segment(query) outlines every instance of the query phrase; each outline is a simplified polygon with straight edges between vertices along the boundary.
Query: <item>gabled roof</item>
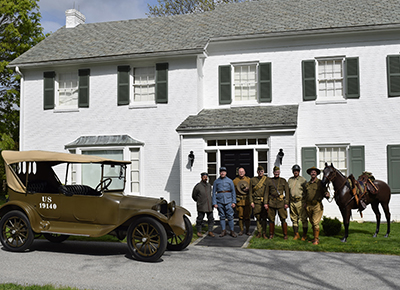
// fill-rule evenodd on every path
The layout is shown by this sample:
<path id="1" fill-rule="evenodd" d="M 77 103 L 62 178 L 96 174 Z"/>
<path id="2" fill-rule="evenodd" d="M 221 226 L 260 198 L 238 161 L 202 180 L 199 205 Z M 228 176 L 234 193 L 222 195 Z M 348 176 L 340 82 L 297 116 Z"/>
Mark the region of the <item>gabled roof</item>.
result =
<path id="1" fill-rule="evenodd" d="M 102 59 L 190 53 L 201 53 L 210 39 L 235 37 L 239 39 L 249 37 L 293 33 L 332 32 L 345 29 L 375 29 L 387 27 L 400 26 L 400 6 L 397 0 L 260 0 L 247 2 L 221 5 L 213 11 L 196 14 L 149 18 L 110 22 L 86 24 L 79 25 L 74 28 L 61 28 L 50 36 L 15 60 L 11 62 L 10 66 L 24 66 L 53 63 L 64 61 L 84 61 Z"/>
<path id="2" fill-rule="evenodd" d="M 204 109 L 196 115 L 190 116 L 181 123 L 176 130 L 177 132 L 182 133 L 195 132 L 216 131 L 220 130 L 227 131 L 267 130 L 295 129 L 297 127 L 298 109 L 298 105 L 283 105 L 281 106 L 267 106 L 245 107 L 240 107 L 225 109 Z"/>

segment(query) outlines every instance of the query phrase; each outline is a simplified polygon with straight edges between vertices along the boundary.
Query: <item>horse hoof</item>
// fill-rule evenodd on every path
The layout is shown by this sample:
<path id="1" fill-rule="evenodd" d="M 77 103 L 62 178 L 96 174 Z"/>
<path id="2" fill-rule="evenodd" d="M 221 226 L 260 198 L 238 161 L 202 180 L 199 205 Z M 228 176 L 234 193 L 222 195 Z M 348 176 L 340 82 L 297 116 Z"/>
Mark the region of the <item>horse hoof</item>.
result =
<path id="1" fill-rule="evenodd" d="M 344 243 L 348 241 L 347 240 L 346 238 L 342 238 L 341 241 L 342 242 Z"/>
<path id="2" fill-rule="evenodd" d="M 377 236 L 376 232 L 373 236 L 375 239 Z"/>
<path id="3" fill-rule="evenodd" d="M 389 235 L 390 234 L 385 234 L 384 238 L 385 237 L 386 239 Z"/>

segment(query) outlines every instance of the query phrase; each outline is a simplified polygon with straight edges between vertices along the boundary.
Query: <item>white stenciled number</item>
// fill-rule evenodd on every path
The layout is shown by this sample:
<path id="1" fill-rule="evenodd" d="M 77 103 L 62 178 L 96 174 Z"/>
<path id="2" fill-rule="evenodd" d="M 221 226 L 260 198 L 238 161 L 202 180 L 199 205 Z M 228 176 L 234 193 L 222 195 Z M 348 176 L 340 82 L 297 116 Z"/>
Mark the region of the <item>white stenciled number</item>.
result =
<path id="1" fill-rule="evenodd" d="M 41 202 L 39 204 L 39 208 L 42 209 L 50 209 L 54 210 L 57 209 L 57 204 L 55 203 L 53 203 L 52 198 L 51 196 L 42 196 L 41 198 Z"/>

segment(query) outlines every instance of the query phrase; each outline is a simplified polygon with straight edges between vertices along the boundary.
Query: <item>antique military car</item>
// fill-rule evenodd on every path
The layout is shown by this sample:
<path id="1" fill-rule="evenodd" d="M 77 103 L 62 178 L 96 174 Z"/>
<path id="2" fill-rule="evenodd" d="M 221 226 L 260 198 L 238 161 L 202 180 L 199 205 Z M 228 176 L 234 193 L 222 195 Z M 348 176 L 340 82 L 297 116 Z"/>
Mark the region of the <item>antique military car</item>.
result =
<path id="1" fill-rule="evenodd" d="M 5 164 L 9 199 L 0 209 L 0 239 L 4 249 L 11 251 L 24 251 L 32 245 L 34 239 L 42 235 L 51 242 L 62 242 L 72 235 L 77 236 L 98 237 L 111 234 L 122 240 L 126 237 L 129 250 L 135 259 L 145 261 L 156 261 L 162 256 L 165 250 L 181 250 L 187 247 L 191 241 L 193 233 L 192 225 L 186 215 L 190 215 L 189 211 L 176 205 L 174 201 L 168 202 L 161 197 L 159 199 L 139 196 L 129 196 L 124 194 L 126 171 L 129 161 L 119 161 L 96 156 L 40 151 L 1 151 Z M 86 185 L 74 184 L 78 171 L 82 176 L 82 182 Z M 56 172 L 65 172 L 65 183 L 61 182 Z M 67 180 L 72 180 L 71 184 L 67 184 Z"/>

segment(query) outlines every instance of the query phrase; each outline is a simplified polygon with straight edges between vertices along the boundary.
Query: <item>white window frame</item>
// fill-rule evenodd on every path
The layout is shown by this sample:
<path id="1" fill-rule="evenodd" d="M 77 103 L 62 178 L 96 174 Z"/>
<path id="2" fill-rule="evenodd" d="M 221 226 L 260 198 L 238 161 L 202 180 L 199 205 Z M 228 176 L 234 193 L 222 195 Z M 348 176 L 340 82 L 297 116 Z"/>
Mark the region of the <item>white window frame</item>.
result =
<path id="1" fill-rule="evenodd" d="M 231 105 L 255 105 L 259 104 L 259 73 L 258 75 L 259 67 L 259 63 L 258 61 L 254 61 L 252 62 L 245 62 L 231 63 L 232 71 L 231 75 L 232 91 L 232 95 L 231 97 L 232 101 Z M 243 67 L 246 66 L 255 66 L 255 81 L 254 85 L 255 89 L 255 99 L 253 100 L 236 100 L 236 94 L 235 73 L 235 68 L 239 67 Z M 243 96 L 242 93 L 241 96 Z"/>
<path id="2" fill-rule="evenodd" d="M 132 67 L 130 74 L 130 99 L 129 108 L 133 109 L 134 108 L 153 107 L 157 107 L 156 100 L 156 65 L 154 64 L 147 64 L 149 65 L 133 66 Z M 135 73 L 136 69 L 147 69 L 153 69 L 154 83 L 154 91 L 153 100 L 147 101 L 136 101 L 135 98 Z"/>
<path id="3" fill-rule="evenodd" d="M 345 175 L 348 176 L 349 164 L 349 150 L 350 144 L 345 143 L 347 144 L 318 144 L 317 147 L 318 151 L 317 156 L 319 167 L 317 168 L 324 168 L 325 166 L 325 162 L 327 162 L 329 166 L 332 162 L 334 166 L 334 167 L 340 171 Z M 336 149 L 334 148 L 343 148 L 344 150 L 345 155 L 345 159 L 344 161 L 345 167 L 338 165 L 337 160 L 336 161 L 330 160 L 322 160 L 321 157 L 322 150 L 332 149 Z M 322 176 L 322 171 L 321 173 L 321 178 Z"/>
<path id="4" fill-rule="evenodd" d="M 78 94 L 79 86 L 79 80 L 78 71 L 76 70 L 67 70 L 65 71 L 57 72 L 56 74 L 55 89 L 56 93 L 55 94 L 55 110 L 78 110 L 79 106 L 79 92 Z M 67 75 L 76 76 L 76 105 L 60 105 L 60 77 L 63 75 Z"/>
<path id="5" fill-rule="evenodd" d="M 334 56 L 332 57 L 324 57 L 316 58 L 316 67 L 317 89 L 317 102 L 326 102 L 345 101 L 345 56 Z M 320 63 L 325 62 L 332 62 L 336 62 L 334 61 L 340 62 L 341 68 L 341 77 L 324 78 L 320 78 Z M 336 83 L 341 82 L 341 95 L 336 95 L 337 90 L 333 89 L 334 94 L 333 96 L 327 96 L 326 93 L 328 91 L 325 87 L 324 91 L 320 89 L 322 83 L 326 83 L 330 81 L 333 82 L 333 87 L 334 89 Z M 326 92 L 323 96 L 322 92 Z"/>

